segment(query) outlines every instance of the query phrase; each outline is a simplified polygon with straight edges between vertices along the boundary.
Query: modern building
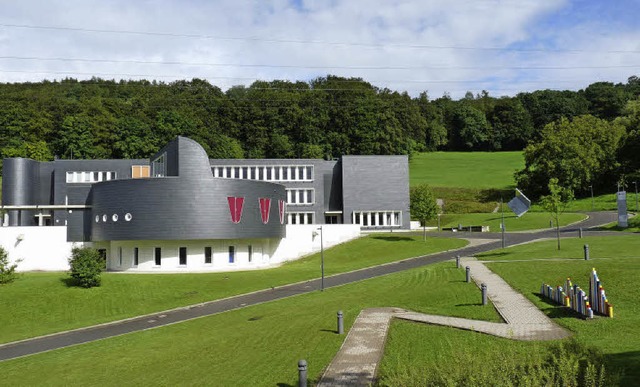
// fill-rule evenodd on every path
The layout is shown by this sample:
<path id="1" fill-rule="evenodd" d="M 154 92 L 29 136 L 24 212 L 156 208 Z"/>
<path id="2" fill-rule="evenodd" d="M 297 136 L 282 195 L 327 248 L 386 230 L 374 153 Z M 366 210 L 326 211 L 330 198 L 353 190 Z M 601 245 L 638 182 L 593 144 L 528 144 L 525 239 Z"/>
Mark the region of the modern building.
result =
<path id="1" fill-rule="evenodd" d="M 66 241 L 92 245 L 101 250 L 107 259 L 107 269 L 126 271 L 211 271 L 270 266 L 291 258 L 277 253 L 290 227 L 298 225 L 349 224 L 368 229 L 409 228 L 408 160 L 406 156 L 345 156 L 338 160 L 328 161 L 312 159 L 226 160 L 210 160 L 199 143 L 184 137 L 177 137 L 149 160 L 58 160 L 43 162 L 22 158 L 5 159 L 3 166 L 2 201 L 4 213 L 3 225 L 9 227 L 66 226 Z"/>

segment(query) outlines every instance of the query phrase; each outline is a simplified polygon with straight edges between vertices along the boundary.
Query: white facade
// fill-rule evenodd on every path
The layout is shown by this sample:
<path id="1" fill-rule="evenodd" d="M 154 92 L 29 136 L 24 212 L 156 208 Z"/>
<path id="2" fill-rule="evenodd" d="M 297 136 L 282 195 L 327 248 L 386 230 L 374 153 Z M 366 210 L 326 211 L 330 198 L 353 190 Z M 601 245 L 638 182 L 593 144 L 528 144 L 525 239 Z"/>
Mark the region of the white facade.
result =
<path id="1" fill-rule="evenodd" d="M 115 241 L 100 243 L 85 243 L 97 249 L 102 249 L 107 259 L 107 269 L 113 271 L 147 273 L 214 272 L 260 269 L 276 266 L 284 262 L 297 259 L 321 249 L 321 239 L 325 248 L 357 238 L 361 235 L 359 225 L 322 225 L 322 232 L 319 225 L 288 225 L 286 229 L 286 237 L 280 240 L 276 239 L 200 240 L 176 241 Z M 67 229 L 64 225 L 54 227 L 0 227 L 0 244 L 7 250 L 10 262 L 20 260 L 17 271 L 64 271 L 69 269 L 68 261 L 73 246 L 83 246 L 82 242 L 66 242 Z M 161 260 L 156 261 L 156 255 L 159 251 Z M 207 260 L 210 251 L 210 262 Z"/>

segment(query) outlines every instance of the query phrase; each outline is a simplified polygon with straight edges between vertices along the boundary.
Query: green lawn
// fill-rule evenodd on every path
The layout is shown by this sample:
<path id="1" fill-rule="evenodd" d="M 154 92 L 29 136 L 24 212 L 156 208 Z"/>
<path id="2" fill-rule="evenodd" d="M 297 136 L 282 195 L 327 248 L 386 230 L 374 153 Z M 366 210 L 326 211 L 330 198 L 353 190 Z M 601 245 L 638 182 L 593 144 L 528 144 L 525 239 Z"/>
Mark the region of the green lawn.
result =
<path id="1" fill-rule="evenodd" d="M 500 232 L 500 226 L 502 218 L 501 213 L 471 213 L 469 214 L 442 214 L 440 220 L 441 228 L 450 227 L 457 228 L 459 224 L 463 226 L 482 225 L 489 226 L 491 232 Z M 540 213 L 530 212 L 518 218 L 510 211 L 505 213 L 505 228 L 507 232 L 532 230 L 549 228 L 551 219 L 549 213 Z M 566 213 L 561 215 L 561 226 L 563 226 L 586 219 L 586 214 Z M 429 222 L 429 226 L 437 226 L 437 219 Z"/>
<path id="2" fill-rule="evenodd" d="M 320 255 L 316 254 L 273 269 L 240 272 L 197 274 L 130 274 L 104 273 L 102 287 L 87 289 L 67 286 L 67 275 L 63 273 L 25 273 L 13 284 L 0 286 L 0 342 L 6 342 L 130 317 L 264 289 L 320 277 Z M 369 236 L 325 250 L 325 274 L 330 275 L 416 256 L 463 247 L 467 241 L 445 238 L 430 238 L 425 244 L 420 236 L 409 236 L 405 234 L 395 233 Z"/>
<path id="3" fill-rule="evenodd" d="M 297 363 L 300 358 L 309 361 L 309 379 L 317 378 L 339 349 L 345 337 L 335 334 L 336 312 L 343 309 L 347 332 L 360 310 L 369 307 L 395 306 L 423 312 L 498 321 L 494 308 L 481 306 L 477 287 L 464 282 L 464 273 L 451 262 L 438 264 L 369 280 L 220 314 L 183 323 L 4 362 L 0 363 L 0 372 L 6 385 L 59 385 L 80 384 L 88 386 L 97 385 L 175 385 L 257 386 L 297 385 Z"/>
<path id="4" fill-rule="evenodd" d="M 433 152 L 414 154 L 410 162 L 410 186 L 426 183 L 434 187 L 474 188 L 485 189 L 503 189 L 514 187 L 514 172 L 524 168 L 524 159 L 521 151 L 515 152 Z"/>
<path id="5" fill-rule="evenodd" d="M 599 237 L 564 239 L 561 252 L 555 249 L 555 240 L 512 247 L 504 250 L 480 254 L 478 259 L 495 261 L 488 266 L 532 301 L 549 316 L 576 334 L 574 339 L 562 341 L 562 345 L 579 347 L 580 358 L 598 359 L 602 357 L 610 370 L 623 372 L 621 385 L 634 385 L 640 378 L 640 337 L 637 333 L 640 322 L 640 289 L 637 285 L 637 274 L 640 270 L 640 238 L 632 235 L 625 235 L 618 237 Z M 382 385 L 422 385 L 414 381 L 464 380 L 469 385 L 484 385 L 498 382 L 498 375 L 512 373 L 514 382 L 520 373 L 514 372 L 519 367 L 546 362 L 558 349 L 559 343 L 519 342 L 453 329 L 398 322 L 392 328 L 381 369 Z M 554 305 L 538 296 L 540 285 L 544 282 L 552 285 L 561 284 L 567 276 L 584 288 L 588 288 L 589 273 L 595 266 L 610 301 L 614 306 L 614 318 L 599 317 L 590 321 L 584 320 L 565 308 Z M 592 260 L 583 260 L 583 246 L 589 243 Z M 560 358 L 565 360 L 572 355 L 566 353 Z M 422 342 L 429 345 L 414 345 Z"/>

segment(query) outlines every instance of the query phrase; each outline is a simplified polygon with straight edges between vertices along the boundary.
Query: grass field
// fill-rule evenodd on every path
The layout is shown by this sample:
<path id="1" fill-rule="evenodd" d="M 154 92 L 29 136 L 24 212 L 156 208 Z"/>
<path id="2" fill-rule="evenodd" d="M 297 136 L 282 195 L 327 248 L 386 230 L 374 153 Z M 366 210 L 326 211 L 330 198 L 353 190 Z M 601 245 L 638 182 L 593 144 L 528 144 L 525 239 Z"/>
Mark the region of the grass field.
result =
<path id="1" fill-rule="evenodd" d="M 514 172 L 525 167 L 522 152 L 433 152 L 416 154 L 412 158 L 410 164 L 410 185 L 416 185 L 422 183 L 426 183 L 434 187 L 450 187 L 488 189 L 505 189 L 514 187 Z"/>
<path id="2" fill-rule="evenodd" d="M 335 334 L 336 311 L 343 310 L 345 318 L 345 332 L 349 329 L 361 309 L 369 307 L 396 306 L 427 313 L 442 314 L 494 321 L 499 319 L 494 309 L 480 305 L 478 288 L 464 282 L 464 274 L 451 262 L 443 263 L 304 295 L 224 313 L 183 323 L 4 362 L 0 362 L 0 374 L 8 385 L 136 385 L 297 386 L 297 363 L 300 358 L 308 361 L 310 379 L 317 378 L 339 349 L 345 337 Z"/>
<path id="3" fill-rule="evenodd" d="M 0 342 L 6 342 L 120 319 L 221 298 L 320 277 L 320 255 L 316 254 L 274 269 L 226 273 L 190 274 L 132 274 L 102 273 L 103 285 L 97 288 L 85 289 L 67 286 L 67 275 L 63 273 L 25 273 L 13 284 L 0 286 Z M 462 247 L 466 245 L 465 241 L 447 238 L 430 238 L 425 244 L 421 237 L 396 234 L 376 234 L 325 250 L 325 274 L 330 275 L 416 256 Z"/>
<path id="4" fill-rule="evenodd" d="M 550 317 L 573 332 L 575 339 L 563 342 L 570 347 L 575 345 L 582 349 L 579 358 L 603 359 L 610 370 L 623 372 L 621 385 L 635 385 L 640 378 L 640 336 L 636 333 L 640 321 L 640 289 L 637 285 L 637 274 L 640 270 L 640 238 L 630 235 L 616 237 L 593 237 L 581 239 L 564 239 L 562 251 L 555 250 L 554 240 L 512 247 L 508 249 L 481 254 L 478 259 L 495 261 L 488 266 L 532 301 Z M 557 351 L 558 343 L 531 343 L 517 342 L 464 331 L 399 322 L 393 325 L 381 370 L 383 385 L 420 385 L 405 382 L 409 380 L 466 380 L 468 385 L 479 385 L 497 383 L 497 376 L 511 372 L 519 366 L 543 361 Z M 596 268 L 615 312 L 614 318 L 599 317 L 591 321 L 586 321 L 567 309 L 551 304 L 537 295 L 542 282 L 554 285 L 562 283 L 567 276 L 584 288 L 588 288 L 588 277 L 592 267 Z M 592 260 L 584 262 L 582 246 L 587 242 L 590 246 Z M 563 358 L 570 357 L 572 353 L 566 353 Z M 414 345 L 422 342 L 429 345 Z"/>

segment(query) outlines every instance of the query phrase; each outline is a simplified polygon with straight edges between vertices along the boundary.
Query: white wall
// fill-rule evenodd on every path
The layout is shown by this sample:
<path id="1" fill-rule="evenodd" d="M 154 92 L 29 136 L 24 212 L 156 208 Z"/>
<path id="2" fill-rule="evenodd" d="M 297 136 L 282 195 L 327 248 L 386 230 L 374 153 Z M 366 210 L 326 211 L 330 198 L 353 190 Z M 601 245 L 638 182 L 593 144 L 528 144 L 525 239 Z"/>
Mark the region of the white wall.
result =
<path id="1" fill-rule="evenodd" d="M 321 247 L 320 242 L 321 242 L 319 225 L 286 225 L 286 237 L 281 240 L 274 254 L 273 260 L 276 262 L 282 262 L 296 259 L 309 254 L 320 251 Z M 331 225 L 322 225 L 323 239 L 324 249 L 357 238 L 361 236 L 361 229 L 359 225 L 345 224 L 333 224 Z"/>
<path id="2" fill-rule="evenodd" d="M 23 260 L 18 263 L 17 271 L 31 271 L 35 270 L 52 271 L 64 271 L 69 269 L 68 259 L 71 255 L 71 250 L 74 244 L 66 241 L 67 231 L 67 226 L 43 227 L 39 227 L 0 227 L 0 244 L 8 252 L 9 260 L 14 263 L 17 260 Z"/>
<path id="3" fill-rule="evenodd" d="M 314 252 L 320 251 L 320 225 L 286 225 L 286 237 L 281 240 L 273 239 L 206 240 L 172 241 L 119 241 L 92 243 L 86 243 L 95 248 L 103 248 L 107 250 L 107 269 L 114 271 L 163 273 L 184 272 L 220 272 L 257 269 L 272 267 L 286 261 L 294 260 Z M 0 244 L 8 251 L 10 261 L 22 259 L 18 267 L 18 271 L 63 271 L 69 269 L 68 261 L 74 243 L 66 241 L 67 230 L 66 226 L 48 227 L 0 227 Z M 322 225 L 324 249 L 357 238 L 361 235 L 359 225 Z M 179 247 L 187 247 L 187 265 L 179 265 Z M 213 248 L 212 264 L 205 264 L 204 249 L 208 246 Z M 162 261 L 160 266 L 155 265 L 154 251 L 157 246 L 161 248 Z M 229 263 L 229 246 L 235 246 L 235 262 Z M 138 266 L 133 265 L 134 248 L 138 248 Z M 249 262 L 248 245 L 252 245 L 252 258 Z M 82 242 L 74 245 L 82 246 Z"/>

